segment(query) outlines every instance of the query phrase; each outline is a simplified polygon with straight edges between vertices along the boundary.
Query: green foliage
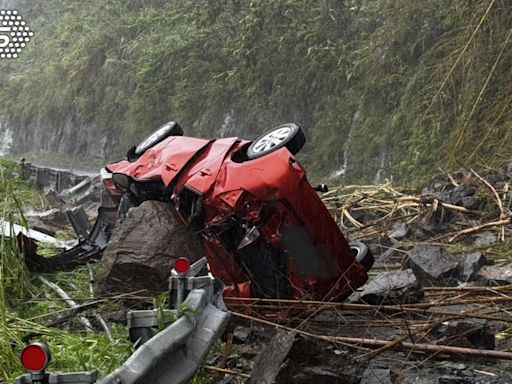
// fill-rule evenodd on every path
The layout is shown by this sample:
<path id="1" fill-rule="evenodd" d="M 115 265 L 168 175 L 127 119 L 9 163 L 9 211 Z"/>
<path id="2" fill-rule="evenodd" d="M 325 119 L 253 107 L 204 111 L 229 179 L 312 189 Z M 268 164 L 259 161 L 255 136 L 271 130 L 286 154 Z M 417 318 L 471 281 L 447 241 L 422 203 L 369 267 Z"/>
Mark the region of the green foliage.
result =
<path id="1" fill-rule="evenodd" d="M 69 309 L 61 299 L 45 286 L 40 284 L 28 271 L 12 228 L 9 236 L 0 236 L 0 382 L 13 382 L 15 377 L 24 373 L 18 358 L 25 343 L 22 339 L 28 335 L 36 335 L 31 339 L 46 342 L 52 351 L 53 361 L 50 366 L 51 370 L 72 371 L 98 369 L 104 375 L 119 366 L 131 353 L 131 346 L 127 339 L 124 327 L 115 327 L 113 331 L 117 341 L 112 343 L 106 336 L 99 334 L 86 334 L 71 323 L 73 328 L 81 331 L 72 333 L 64 330 L 45 326 L 56 314 L 65 315 L 69 314 Z M 18 179 L 18 165 L 4 160 L 0 160 L 0 219 L 10 222 L 19 221 L 24 222 L 23 208 L 25 204 L 33 204 L 38 195 L 35 190 Z M 73 297 L 79 300 L 89 300 L 89 276 L 87 270 L 83 269 L 72 273 L 61 273 L 51 277 Z"/>
<path id="2" fill-rule="evenodd" d="M 417 1 L 395 0 L 257 0 L 242 2 L 238 0 L 131 1 L 111 0 L 50 0 L 43 5 L 26 0 L 17 0 L 17 8 L 32 22 L 36 35 L 17 61 L 1 62 L 3 74 L 0 80 L 0 112 L 14 128 L 18 141 L 37 124 L 43 124 L 58 135 L 66 121 L 103 132 L 109 141 L 115 158 L 166 120 L 179 120 L 190 135 L 236 135 L 249 138 L 278 123 L 295 120 L 306 129 L 310 144 L 305 149 L 304 160 L 316 175 L 324 175 L 348 161 L 347 179 L 371 179 L 380 168 L 405 181 L 413 175 L 430 175 L 439 165 L 457 167 L 459 161 L 469 165 L 482 161 L 496 163 L 510 152 L 511 91 L 507 85 L 512 78 L 510 40 L 512 14 L 509 3 L 492 0 L 439 0 Z"/>
<path id="3" fill-rule="evenodd" d="M 30 185 L 23 181 L 19 177 L 21 170 L 17 164 L 8 160 L 0 158 L 0 200 L 8 210 L 4 213 L 20 214 L 23 210 L 20 208 L 29 205 L 35 208 L 43 206 L 45 202 L 44 199 L 34 186 Z M 20 210 L 17 212 L 13 212 L 11 207 L 16 207 Z"/>

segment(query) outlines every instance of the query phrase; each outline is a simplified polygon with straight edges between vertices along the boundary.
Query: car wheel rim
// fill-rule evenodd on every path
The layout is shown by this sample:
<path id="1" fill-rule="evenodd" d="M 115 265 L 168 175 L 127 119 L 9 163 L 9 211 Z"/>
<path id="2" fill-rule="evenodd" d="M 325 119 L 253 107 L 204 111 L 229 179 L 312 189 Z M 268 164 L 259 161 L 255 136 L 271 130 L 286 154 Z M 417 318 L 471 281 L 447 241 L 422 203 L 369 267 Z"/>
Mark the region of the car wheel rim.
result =
<path id="1" fill-rule="evenodd" d="M 140 150 L 150 146 L 155 142 L 162 136 L 164 135 L 168 128 L 168 126 L 164 126 L 155 132 L 151 135 L 139 145 Z"/>
<path id="2" fill-rule="evenodd" d="M 287 127 L 283 127 L 270 132 L 261 138 L 254 144 L 253 151 L 256 153 L 260 153 L 269 151 L 283 143 L 289 136 L 291 132 L 291 128 Z"/>

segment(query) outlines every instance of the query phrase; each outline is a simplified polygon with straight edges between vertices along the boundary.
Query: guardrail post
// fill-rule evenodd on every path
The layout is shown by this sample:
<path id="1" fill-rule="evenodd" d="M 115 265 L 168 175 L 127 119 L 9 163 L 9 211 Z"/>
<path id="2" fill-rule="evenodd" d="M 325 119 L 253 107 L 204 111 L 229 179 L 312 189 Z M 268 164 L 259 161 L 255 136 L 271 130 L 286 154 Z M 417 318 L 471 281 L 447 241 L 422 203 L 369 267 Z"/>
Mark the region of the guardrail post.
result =
<path id="1" fill-rule="evenodd" d="M 20 162 L 19 164 L 21 168 L 21 175 L 20 175 L 22 180 L 29 180 L 31 175 L 31 164 L 26 162 Z"/>

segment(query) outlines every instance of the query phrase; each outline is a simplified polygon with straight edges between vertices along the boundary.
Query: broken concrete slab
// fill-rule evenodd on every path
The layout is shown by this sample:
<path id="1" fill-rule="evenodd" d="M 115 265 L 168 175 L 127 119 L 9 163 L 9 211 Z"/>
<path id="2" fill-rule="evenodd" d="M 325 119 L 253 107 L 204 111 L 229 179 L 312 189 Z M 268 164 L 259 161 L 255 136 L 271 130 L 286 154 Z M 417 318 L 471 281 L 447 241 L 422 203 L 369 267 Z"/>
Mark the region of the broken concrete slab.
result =
<path id="1" fill-rule="evenodd" d="M 462 256 L 459 262 L 459 270 L 457 278 L 462 282 L 476 281 L 477 275 L 479 271 L 486 263 L 486 259 L 484 255 L 480 252 L 477 252 Z"/>
<path id="2" fill-rule="evenodd" d="M 421 285 L 410 268 L 405 270 L 398 270 L 381 273 L 364 286 L 360 298 L 361 301 L 374 305 L 385 304 L 415 303 L 420 301 L 424 295 Z"/>
<path id="3" fill-rule="evenodd" d="M 177 218 L 171 206 L 165 203 L 154 201 L 146 201 L 139 206 L 131 209 L 125 219 L 117 224 L 112 233 L 111 239 L 104 252 L 97 277 L 99 293 L 123 293 L 144 290 L 151 294 L 156 294 L 168 290 L 168 278 L 176 259 L 180 257 L 187 257 L 192 263 L 205 255 L 204 246 L 201 238 L 196 235 Z"/>
<path id="4" fill-rule="evenodd" d="M 409 265 L 420 282 L 424 285 L 453 285 L 455 282 L 454 276 L 457 272 L 458 268 L 458 264 L 448 253 L 444 248 L 432 246 L 418 246 L 411 250 L 409 260 Z"/>

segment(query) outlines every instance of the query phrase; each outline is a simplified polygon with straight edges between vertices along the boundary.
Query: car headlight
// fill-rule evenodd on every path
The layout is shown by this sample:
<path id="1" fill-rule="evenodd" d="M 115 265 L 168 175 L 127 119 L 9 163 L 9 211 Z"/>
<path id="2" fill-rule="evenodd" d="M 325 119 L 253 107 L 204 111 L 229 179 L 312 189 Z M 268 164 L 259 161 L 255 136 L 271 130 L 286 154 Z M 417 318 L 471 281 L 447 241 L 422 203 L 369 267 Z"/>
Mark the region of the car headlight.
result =
<path id="1" fill-rule="evenodd" d="M 112 173 L 109 172 L 106 168 L 102 168 L 100 171 L 100 176 L 102 181 L 109 179 L 112 179 Z"/>

